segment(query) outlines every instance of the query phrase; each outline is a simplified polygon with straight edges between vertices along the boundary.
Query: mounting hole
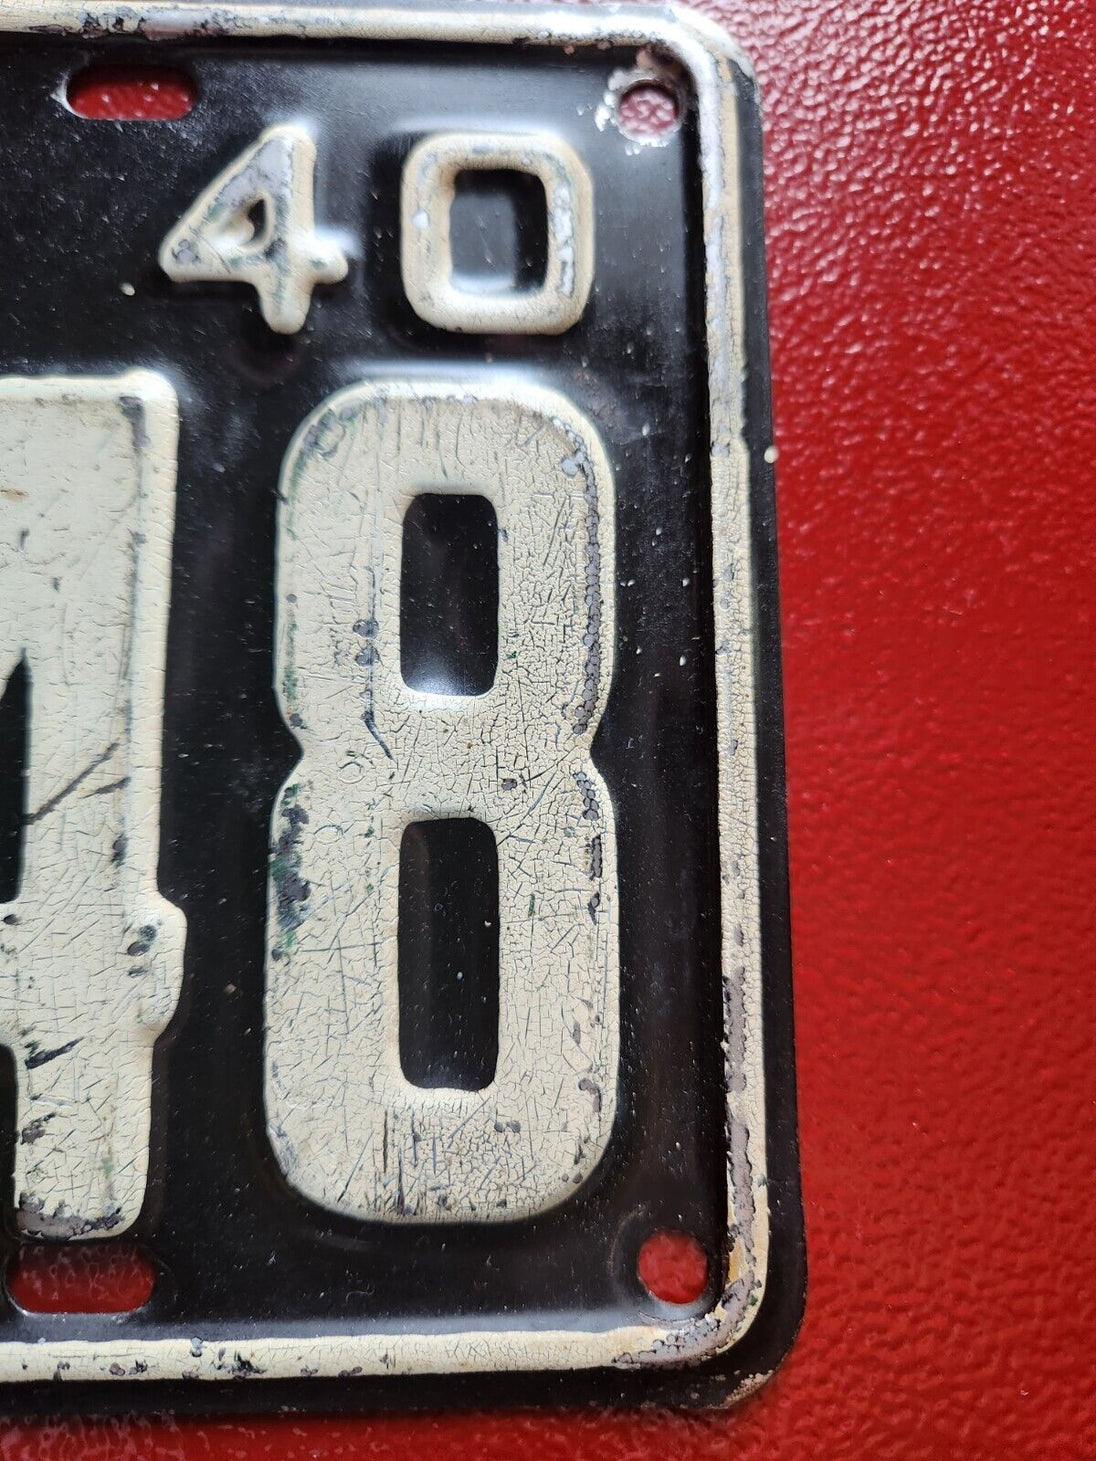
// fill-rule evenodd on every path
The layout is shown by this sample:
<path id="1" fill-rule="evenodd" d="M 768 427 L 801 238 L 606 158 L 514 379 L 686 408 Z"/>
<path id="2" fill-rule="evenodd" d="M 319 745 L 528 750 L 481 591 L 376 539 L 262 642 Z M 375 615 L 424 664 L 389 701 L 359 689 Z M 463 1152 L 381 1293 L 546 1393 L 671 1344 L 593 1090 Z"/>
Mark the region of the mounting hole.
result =
<path id="1" fill-rule="evenodd" d="M 26 1245 L 11 1259 L 4 1277 L 9 1296 L 26 1312 L 60 1314 L 123 1313 L 135 1311 L 150 1299 L 158 1273 L 149 1258 L 135 1245 L 122 1242 L 84 1242 L 64 1246 Z"/>
<path id="2" fill-rule="evenodd" d="M 617 120 L 619 128 L 624 135 L 639 141 L 665 141 L 679 128 L 681 120 L 681 99 L 677 89 L 665 81 L 645 78 L 633 81 L 620 92 L 617 101 Z"/>
<path id="3" fill-rule="evenodd" d="M 683 1231 L 666 1229 L 655 1232 L 646 1239 L 640 1248 L 637 1261 L 637 1271 L 641 1282 L 652 1297 L 667 1304 L 686 1305 L 695 1303 L 705 1292 L 709 1279 L 709 1262 L 705 1250 L 695 1237 Z"/>
<path id="4" fill-rule="evenodd" d="M 191 77 L 176 69 L 145 66 L 96 65 L 83 69 L 70 78 L 65 93 L 66 104 L 77 115 L 90 120 L 141 121 L 148 122 L 178 120 L 191 112 L 197 97 L 196 87 Z"/>

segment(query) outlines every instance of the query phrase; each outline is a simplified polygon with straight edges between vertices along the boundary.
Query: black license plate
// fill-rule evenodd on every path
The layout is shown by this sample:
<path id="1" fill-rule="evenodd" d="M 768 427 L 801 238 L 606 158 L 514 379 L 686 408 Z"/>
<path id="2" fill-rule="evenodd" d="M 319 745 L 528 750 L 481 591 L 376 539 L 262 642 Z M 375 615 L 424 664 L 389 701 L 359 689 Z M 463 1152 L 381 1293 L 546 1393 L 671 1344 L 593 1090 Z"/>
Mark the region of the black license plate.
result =
<path id="1" fill-rule="evenodd" d="M 803 1270 L 794 1120 L 777 607 L 757 102 L 748 70 L 713 28 L 656 13 L 526 8 L 209 10 L 154 4 L 87 17 L 74 7 L 14 7 L 0 18 L 5 323 L 0 366 L 0 599 L 7 688 L 0 711 L 0 1035 L 11 1053 L 2 1088 L 6 1260 L 45 1244 L 86 1252 L 135 1243 L 156 1271 L 150 1298 L 127 1314 L 40 1314 L 0 1295 L 0 1374 L 8 1407 L 29 1410 L 336 1408 L 596 1399 L 711 1404 L 748 1391 L 778 1364 L 801 1314 Z M 68 104 L 73 77 L 98 65 L 156 67 L 190 78 L 195 104 L 174 121 L 92 120 Z M 662 127 L 642 133 L 627 107 L 653 88 Z"/>

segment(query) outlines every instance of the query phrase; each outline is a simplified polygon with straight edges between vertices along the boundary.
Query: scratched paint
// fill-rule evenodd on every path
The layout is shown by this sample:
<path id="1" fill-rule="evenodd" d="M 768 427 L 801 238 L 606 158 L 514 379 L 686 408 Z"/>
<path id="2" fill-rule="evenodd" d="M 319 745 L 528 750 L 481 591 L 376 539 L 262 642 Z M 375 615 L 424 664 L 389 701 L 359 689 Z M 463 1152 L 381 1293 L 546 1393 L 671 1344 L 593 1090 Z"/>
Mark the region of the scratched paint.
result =
<path id="1" fill-rule="evenodd" d="M 29 1236 L 62 1239 L 117 1233 L 135 1221 L 147 1180 L 153 1043 L 176 1007 L 182 970 L 184 918 L 157 893 L 162 699 L 174 508 L 177 405 L 171 386 L 154 373 L 134 372 L 123 376 L 0 380 L 0 617 L 6 629 L 0 677 L 25 658 L 29 676 L 29 741 L 20 883 L 17 897 L 0 908 L 0 1039 L 15 1053 L 18 1094 L 15 1187 L 19 1224 Z"/>
<path id="2" fill-rule="evenodd" d="M 0 0 L 0 30 L 34 30 L 47 26 L 75 35 L 139 35 L 145 42 L 194 34 L 327 40 L 358 39 L 567 47 L 653 47 L 679 64 L 695 98 L 702 189 L 710 411 L 714 600 L 720 769 L 719 811 L 725 1024 L 728 1071 L 728 1213 L 730 1261 L 725 1290 L 707 1316 L 587 1332 L 482 1330 L 472 1334 L 322 1334 L 303 1339 L 219 1335 L 135 1343 L 125 1340 L 0 1344 L 0 1379 L 192 1376 L 198 1378 L 400 1373 L 680 1363 L 716 1353 L 737 1342 L 757 1314 L 763 1298 L 768 1253 L 757 842 L 754 645 L 748 454 L 743 435 L 743 320 L 736 97 L 750 66 L 717 26 L 695 15 L 647 8 L 585 9 L 487 4 L 466 10 L 372 6 L 249 10 L 150 2 L 91 12 L 83 6 Z"/>

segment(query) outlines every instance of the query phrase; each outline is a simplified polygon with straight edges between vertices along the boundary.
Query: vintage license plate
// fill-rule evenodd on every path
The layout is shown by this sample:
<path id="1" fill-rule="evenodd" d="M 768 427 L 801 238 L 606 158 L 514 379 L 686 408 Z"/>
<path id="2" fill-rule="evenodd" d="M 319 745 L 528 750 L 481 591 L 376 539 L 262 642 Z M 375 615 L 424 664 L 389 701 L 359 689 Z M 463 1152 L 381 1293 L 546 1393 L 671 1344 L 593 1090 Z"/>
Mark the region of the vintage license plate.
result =
<path id="1" fill-rule="evenodd" d="M 181 6 L 152 2 L 133 8 L 7 4 L 0 13 L 0 158 L 5 306 L 0 359 L 0 740 L 0 1011 L 5 1253 L 10 1266 L 31 1247 L 136 1244 L 156 1273 L 149 1299 L 127 1314 L 41 1313 L 0 1295 L 0 1381 L 8 1410 L 243 1409 L 604 1400 L 718 1404 L 757 1385 L 787 1349 L 801 1313 L 803 1270 L 794 1120 L 778 640 L 757 102 L 748 70 L 724 36 L 706 23 L 645 9 Z M 175 120 L 93 120 L 69 104 L 74 77 L 100 65 L 167 68 L 193 84 L 193 107 Z M 660 89 L 665 126 L 638 137 L 622 100 L 642 84 Z"/>

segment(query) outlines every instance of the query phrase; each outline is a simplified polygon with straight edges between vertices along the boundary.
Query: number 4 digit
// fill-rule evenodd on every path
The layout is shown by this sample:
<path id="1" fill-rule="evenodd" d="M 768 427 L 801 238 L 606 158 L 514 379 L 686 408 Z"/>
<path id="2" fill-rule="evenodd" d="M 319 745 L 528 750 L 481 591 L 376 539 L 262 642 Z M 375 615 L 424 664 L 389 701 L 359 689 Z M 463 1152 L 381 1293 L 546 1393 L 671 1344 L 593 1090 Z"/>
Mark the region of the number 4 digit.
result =
<path id="1" fill-rule="evenodd" d="M 337 283 L 347 276 L 348 262 L 338 246 L 316 234 L 314 219 L 314 171 L 317 148 L 308 133 L 296 125 L 277 125 L 266 130 L 202 191 L 162 242 L 158 262 L 175 281 L 244 282 L 255 287 L 264 321 L 276 332 L 290 335 L 302 329 L 310 307 L 312 292 L 317 283 Z M 262 213 L 257 225 L 253 222 L 256 208 Z"/>

